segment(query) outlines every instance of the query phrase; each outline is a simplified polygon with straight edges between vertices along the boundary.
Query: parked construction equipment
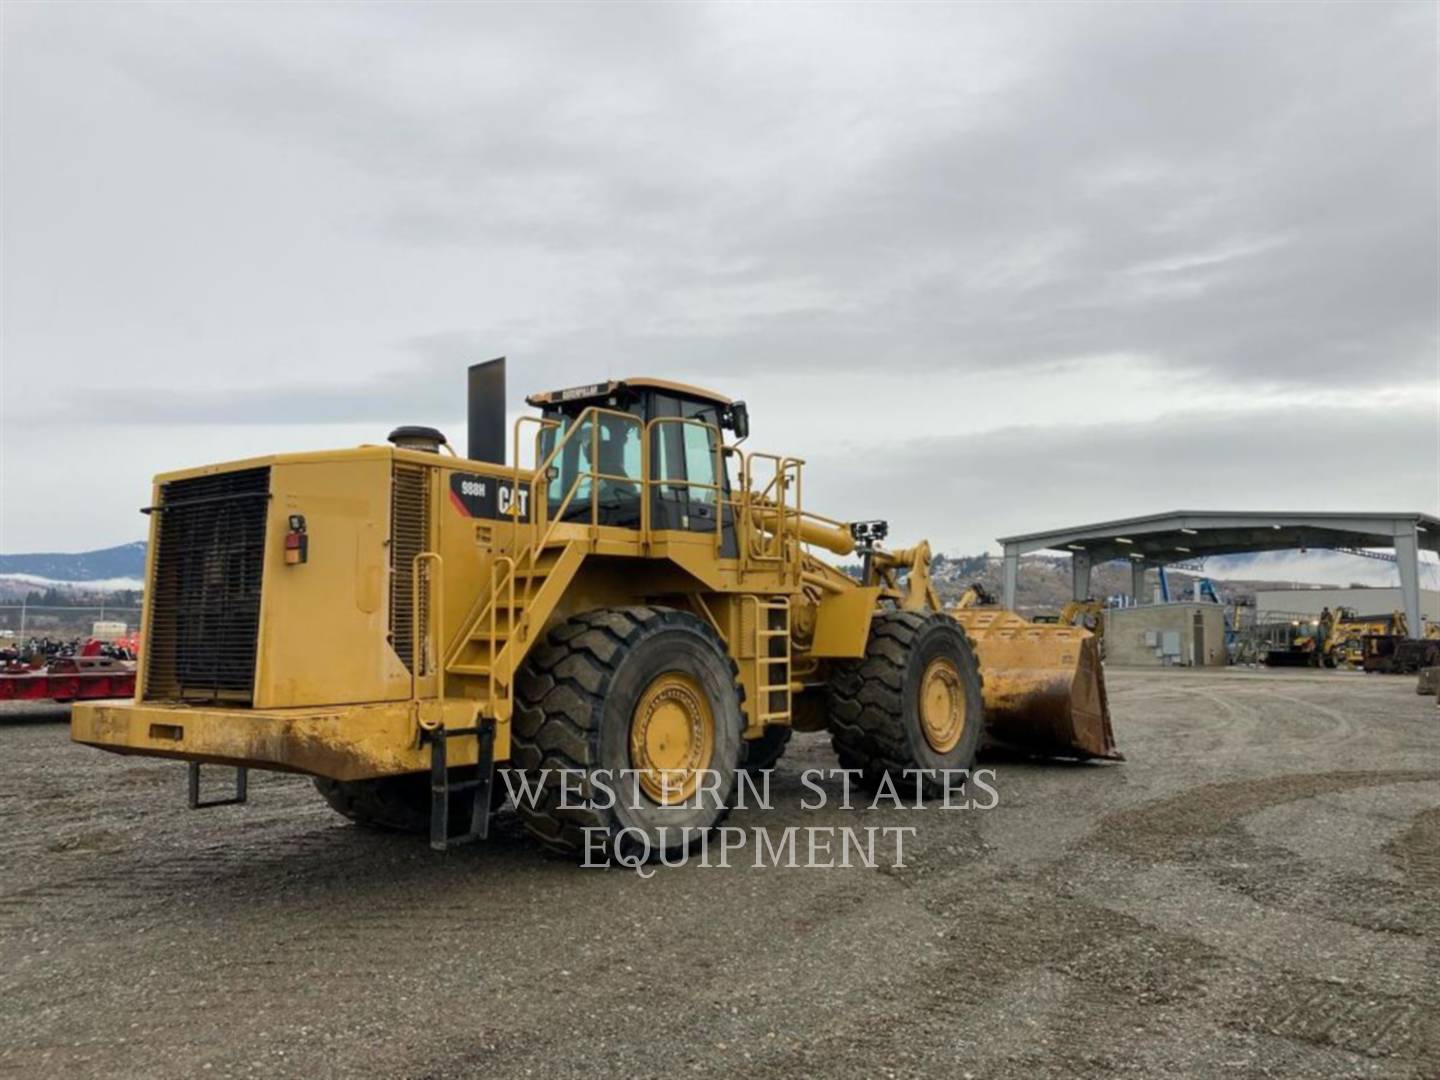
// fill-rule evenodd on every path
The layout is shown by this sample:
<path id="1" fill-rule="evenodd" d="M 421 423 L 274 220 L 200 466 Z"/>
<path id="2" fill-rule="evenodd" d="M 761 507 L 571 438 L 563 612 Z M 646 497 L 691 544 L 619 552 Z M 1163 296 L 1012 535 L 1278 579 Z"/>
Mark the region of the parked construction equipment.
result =
<path id="1" fill-rule="evenodd" d="M 1340 607 L 1335 612 L 1324 632 L 1322 659 L 1323 666 L 1359 668 L 1363 666 L 1365 653 L 1364 638 L 1372 636 L 1394 636 L 1408 639 L 1408 624 L 1403 612 L 1396 611 L 1388 615 L 1359 615 L 1352 608 Z"/>
<path id="2" fill-rule="evenodd" d="M 484 835 L 500 789 L 492 769 L 505 762 L 540 793 L 516 806 L 526 829 L 548 847 L 577 852 L 592 830 L 613 838 L 636 829 L 660 852 L 722 817 L 741 772 L 775 762 L 793 731 L 828 729 L 841 763 L 873 786 L 919 769 L 926 792 L 939 791 L 936 771 L 970 768 L 983 735 L 1030 753 L 1117 758 L 1095 640 L 1082 628 L 1032 625 L 1011 612 L 977 607 L 944 613 L 929 579 L 929 544 L 887 550 L 884 522 L 838 522 L 803 506 L 801 459 L 739 449 L 750 427 L 744 402 L 660 378 L 608 381 L 528 398 L 542 413 L 517 420 L 505 459 L 503 366 L 472 367 L 469 457 L 447 456 L 445 438 L 430 428 L 397 428 L 389 446 L 265 457 L 164 474 L 154 482 L 139 686 L 132 704 L 76 707 L 71 730 L 77 742 L 192 762 L 192 803 L 199 804 L 199 762 L 306 772 L 339 812 L 368 824 L 430 831 L 433 846 Z M 632 773 L 637 800 L 588 798 L 579 809 L 565 803 L 565 774 Z M 820 559 L 814 549 L 862 559 L 859 581 Z"/>
<path id="3" fill-rule="evenodd" d="M 1367 638 L 1393 636 L 1404 640 L 1409 633 L 1404 613 L 1394 612 L 1388 615 L 1359 615 L 1352 608 L 1340 607 L 1333 612 L 1327 607 L 1318 617 L 1292 620 L 1293 631 L 1284 647 L 1272 647 L 1266 654 L 1266 665 L 1274 667 L 1306 666 L 1331 668 L 1342 667 L 1373 669 L 1365 661 L 1366 651 L 1364 643 Z"/>
<path id="4" fill-rule="evenodd" d="M 1411 638 L 1403 633 L 1367 634 L 1361 640 L 1362 655 L 1360 665 L 1366 673 L 1395 674 L 1415 674 L 1427 668 L 1440 665 L 1440 637 Z"/>
<path id="5" fill-rule="evenodd" d="M 132 639 L 127 638 L 122 642 L 110 642 L 92 638 L 86 641 L 33 638 L 14 646 L 0 649 L 0 702 L 9 700 L 70 702 L 75 700 L 124 698 L 133 695 L 136 687 L 135 652 L 128 647 Z"/>

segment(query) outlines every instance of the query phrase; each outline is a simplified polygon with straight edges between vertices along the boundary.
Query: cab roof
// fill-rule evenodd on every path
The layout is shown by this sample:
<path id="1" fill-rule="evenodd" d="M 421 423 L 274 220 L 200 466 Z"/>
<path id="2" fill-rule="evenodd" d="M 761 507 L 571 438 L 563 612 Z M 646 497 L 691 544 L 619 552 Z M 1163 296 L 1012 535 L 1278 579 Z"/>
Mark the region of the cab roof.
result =
<path id="1" fill-rule="evenodd" d="M 726 395 L 704 388 L 665 379 L 639 376 L 530 395 L 526 400 L 532 407 L 542 407 L 577 401 L 604 398 L 627 389 L 666 391 L 680 397 L 702 400 L 725 406 L 731 405 L 734 401 Z"/>

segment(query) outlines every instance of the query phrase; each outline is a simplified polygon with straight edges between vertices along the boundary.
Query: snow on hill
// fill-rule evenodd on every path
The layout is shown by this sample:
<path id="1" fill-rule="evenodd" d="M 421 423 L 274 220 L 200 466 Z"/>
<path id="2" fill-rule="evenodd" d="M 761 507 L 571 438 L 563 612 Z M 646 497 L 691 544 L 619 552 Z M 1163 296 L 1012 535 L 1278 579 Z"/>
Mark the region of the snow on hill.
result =
<path id="1" fill-rule="evenodd" d="M 31 578 L 35 584 L 82 583 L 98 588 L 102 583 L 123 579 L 131 584 L 110 586 L 114 588 L 136 588 L 144 573 L 146 541 L 136 541 L 114 547 L 78 553 L 48 553 L 0 554 L 0 576 L 20 579 Z"/>
<path id="2" fill-rule="evenodd" d="M 27 587 L 23 591 L 52 588 L 65 592 L 103 593 L 129 590 L 136 591 L 143 589 L 143 580 L 138 577 L 124 577 L 71 581 L 51 579 L 31 574 L 7 574 L 0 574 L 0 583 L 12 583 L 17 586 Z"/>
<path id="3" fill-rule="evenodd" d="M 0 554 L 0 602 L 17 601 L 34 592 L 52 589 L 62 593 L 78 596 L 94 596 L 143 588 L 146 542 L 139 541 L 115 547 L 76 553 L 46 553 Z"/>

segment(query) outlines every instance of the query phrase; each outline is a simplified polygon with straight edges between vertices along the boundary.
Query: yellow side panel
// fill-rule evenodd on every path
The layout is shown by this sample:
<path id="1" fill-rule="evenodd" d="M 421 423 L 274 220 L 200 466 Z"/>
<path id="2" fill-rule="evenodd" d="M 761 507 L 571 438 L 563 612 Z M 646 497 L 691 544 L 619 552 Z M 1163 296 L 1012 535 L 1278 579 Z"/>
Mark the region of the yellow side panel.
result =
<path id="1" fill-rule="evenodd" d="M 388 643 L 389 462 L 388 458 L 276 463 L 272 470 L 272 495 L 268 517 L 255 708 L 273 708 L 398 700 L 410 696 L 410 675 Z M 284 563 L 284 538 L 291 514 L 304 515 L 308 536 L 308 561 L 297 566 Z"/>
<path id="2" fill-rule="evenodd" d="M 877 587 L 860 587 L 826 595 L 818 605 L 813 643 L 810 652 L 811 656 L 829 658 L 858 658 L 864 654 L 872 618 L 881 588 Z"/>

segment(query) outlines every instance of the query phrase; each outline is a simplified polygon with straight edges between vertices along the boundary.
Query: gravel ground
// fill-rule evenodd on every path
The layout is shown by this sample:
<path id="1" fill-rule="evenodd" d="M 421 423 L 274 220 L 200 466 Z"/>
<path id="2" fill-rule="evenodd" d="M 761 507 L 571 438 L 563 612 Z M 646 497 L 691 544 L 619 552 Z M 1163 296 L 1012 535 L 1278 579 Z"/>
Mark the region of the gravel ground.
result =
<path id="1" fill-rule="evenodd" d="M 490 844 L 434 855 L 420 839 L 371 833 L 334 817 L 303 778 L 254 775 L 249 806 L 187 812 L 183 766 L 70 746 L 64 707 L 6 709 L 0 725 L 0 1074 L 87 1076 L 564 1076 L 690 1074 L 996 1077 L 1145 1076 L 1437 1077 L 1440 1061 L 1440 715 L 1409 679 L 1328 672 L 1108 673 L 1123 766 L 993 762 L 1000 805 L 989 812 L 835 808 L 802 812 L 801 770 L 835 765 L 824 737 L 798 737 L 774 779 L 772 811 L 738 811 L 732 825 L 914 825 L 902 867 L 810 869 L 685 866 L 643 880 L 627 870 L 583 870 L 536 853 L 507 814 Z"/>

